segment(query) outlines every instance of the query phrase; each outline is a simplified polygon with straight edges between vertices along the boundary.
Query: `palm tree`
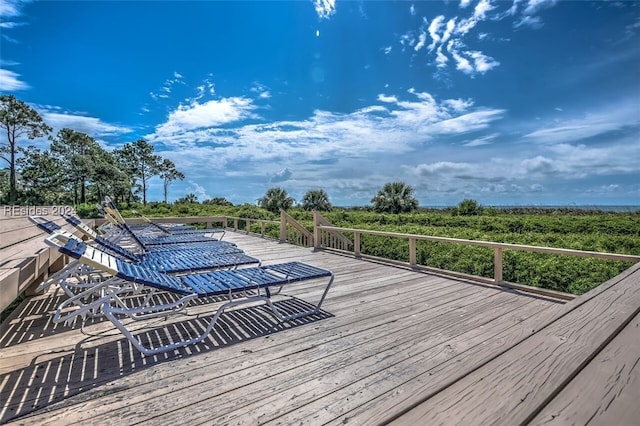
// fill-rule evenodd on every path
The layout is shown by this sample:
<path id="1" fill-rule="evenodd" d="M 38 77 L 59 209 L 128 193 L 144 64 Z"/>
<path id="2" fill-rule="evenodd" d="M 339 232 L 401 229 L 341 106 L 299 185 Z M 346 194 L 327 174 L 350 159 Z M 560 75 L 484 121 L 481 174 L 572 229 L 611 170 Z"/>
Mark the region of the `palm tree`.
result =
<path id="1" fill-rule="evenodd" d="M 274 214 L 278 214 L 281 209 L 284 210 L 291 208 L 295 200 L 288 196 L 287 192 L 283 189 L 278 187 L 274 187 L 267 190 L 264 196 L 258 199 L 259 206 L 274 213 Z"/>
<path id="2" fill-rule="evenodd" d="M 310 190 L 303 196 L 302 203 L 302 208 L 305 210 L 330 211 L 332 208 L 329 198 L 328 194 L 322 189 L 317 190 Z"/>
<path id="3" fill-rule="evenodd" d="M 414 211 L 418 206 L 418 202 L 413 196 L 414 189 L 403 182 L 387 182 L 382 189 L 378 191 L 377 195 L 371 200 L 375 211 L 379 212 L 398 213 Z"/>

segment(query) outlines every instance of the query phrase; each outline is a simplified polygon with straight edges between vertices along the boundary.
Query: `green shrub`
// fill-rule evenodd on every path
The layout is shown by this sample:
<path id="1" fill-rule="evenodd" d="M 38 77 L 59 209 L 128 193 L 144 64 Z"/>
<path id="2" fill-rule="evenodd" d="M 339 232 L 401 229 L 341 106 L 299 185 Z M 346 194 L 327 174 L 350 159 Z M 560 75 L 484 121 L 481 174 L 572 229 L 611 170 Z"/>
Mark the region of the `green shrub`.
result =
<path id="1" fill-rule="evenodd" d="M 483 207 L 475 200 L 471 199 L 465 199 L 460 202 L 455 210 L 455 214 L 465 216 L 474 216 L 481 215 L 483 211 Z"/>
<path id="2" fill-rule="evenodd" d="M 97 218 L 101 217 L 101 216 L 96 207 L 95 204 L 78 204 L 75 208 L 77 214 L 80 218 L 84 218 L 88 219 Z"/>

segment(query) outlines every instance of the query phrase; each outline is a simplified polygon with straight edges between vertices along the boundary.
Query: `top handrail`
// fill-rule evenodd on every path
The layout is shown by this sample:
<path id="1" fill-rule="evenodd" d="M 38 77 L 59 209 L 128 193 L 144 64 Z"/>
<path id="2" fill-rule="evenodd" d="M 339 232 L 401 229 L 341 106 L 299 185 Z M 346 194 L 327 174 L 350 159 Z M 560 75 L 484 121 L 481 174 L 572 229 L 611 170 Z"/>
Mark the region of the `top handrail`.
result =
<path id="1" fill-rule="evenodd" d="M 584 257 L 589 257 L 636 262 L 640 262 L 640 256 L 612 253 L 555 248 L 550 247 L 494 242 L 479 240 L 473 240 L 445 237 L 430 236 L 417 234 L 412 234 L 351 228 L 323 225 L 317 225 L 320 230 L 336 231 L 341 232 L 349 232 L 363 234 L 385 236 L 427 241 L 444 242 L 491 248 L 496 248 L 512 250 L 540 252 L 545 253 L 570 255 Z"/>

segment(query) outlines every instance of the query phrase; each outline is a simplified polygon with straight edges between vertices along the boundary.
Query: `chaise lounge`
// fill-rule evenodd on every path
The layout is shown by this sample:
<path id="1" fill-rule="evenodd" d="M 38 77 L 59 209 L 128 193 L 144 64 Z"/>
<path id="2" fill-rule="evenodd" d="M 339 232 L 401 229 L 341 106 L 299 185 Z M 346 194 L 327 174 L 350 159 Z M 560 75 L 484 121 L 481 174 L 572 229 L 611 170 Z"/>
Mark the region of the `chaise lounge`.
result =
<path id="1" fill-rule="evenodd" d="M 332 271 L 299 262 L 291 262 L 280 264 L 232 270 L 216 271 L 176 277 L 135 264 L 127 263 L 71 237 L 56 233 L 47 238 L 46 242 L 63 253 L 126 283 L 122 291 L 130 292 L 131 284 L 144 286 L 176 295 L 178 300 L 150 305 L 130 306 L 121 298 L 118 285 L 108 280 L 68 299 L 59 306 L 54 315 L 53 322 L 71 322 L 78 316 L 101 314 L 111 321 L 136 348 L 146 355 L 152 355 L 203 341 L 211 332 L 222 313 L 230 307 L 255 302 L 265 302 L 274 317 L 281 321 L 287 321 L 318 313 L 334 279 Z M 131 333 L 121 318 L 125 315 L 135 319 L 167 316 L 185 308 L 191 300 L 223 295 L 226 300 L 217 310 L 203 333 L 180 341 L 152 347 L 145 346 L 142 341 Z M 286 284 L 323 278 L 329 278 L 318 303 L 310 309 L 301 312 L 285 314 L 272 303 L 271 297 L 279 293 Z M 75 305 L 80 308 L 69 312 L 68 308 Z"/>

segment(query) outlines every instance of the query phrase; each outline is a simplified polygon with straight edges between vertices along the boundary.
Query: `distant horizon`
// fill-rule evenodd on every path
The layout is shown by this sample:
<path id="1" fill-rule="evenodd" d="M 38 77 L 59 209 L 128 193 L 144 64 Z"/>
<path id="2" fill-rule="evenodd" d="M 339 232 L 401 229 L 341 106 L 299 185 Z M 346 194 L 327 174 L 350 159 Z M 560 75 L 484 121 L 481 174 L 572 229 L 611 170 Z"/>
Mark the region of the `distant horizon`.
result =
<path id="1" fill-rule="evenodd" d="M 173 161 L 186 178 L 169 186 L 169 201 L 194 193 L 200 200 L 222 197 L 236 204 L 260 198 L 271 187 L 280 186 L 298 201 L 308 189 L 325 189 L 334 205 L 366 205 L 385 183 L 400 180 L 414 187 L 416 199 L 437 205 L 454 205 L 468 197 L 486 205 L 565 205 L 611 205 L 640 204 L 640 1 L 588 2 L 545 0 L 475 0 L 414 2 L 318 0 L 301 1 L 81 2 L 4 0 L 0 12 L 0 93 L 13 95 L 33 107 L 56 133 L 66 126 L 94 137 L 107 151 L 142 138 L 152 144 L 159 155 Z M 151 179 L 147 199 L 163 199 L 163 185 L 159 178 Z M 20 145 L 49 149 L 49 139 L 20 140 Z"/>

